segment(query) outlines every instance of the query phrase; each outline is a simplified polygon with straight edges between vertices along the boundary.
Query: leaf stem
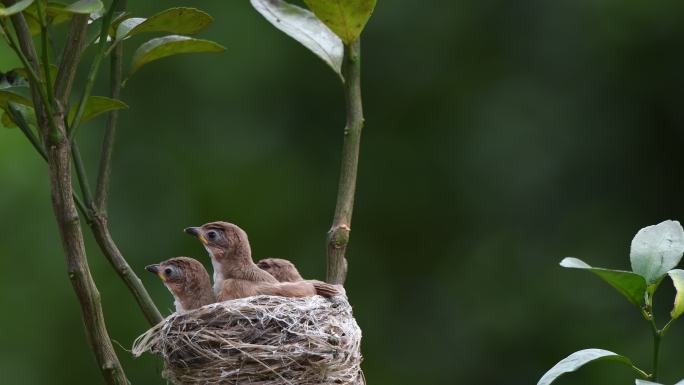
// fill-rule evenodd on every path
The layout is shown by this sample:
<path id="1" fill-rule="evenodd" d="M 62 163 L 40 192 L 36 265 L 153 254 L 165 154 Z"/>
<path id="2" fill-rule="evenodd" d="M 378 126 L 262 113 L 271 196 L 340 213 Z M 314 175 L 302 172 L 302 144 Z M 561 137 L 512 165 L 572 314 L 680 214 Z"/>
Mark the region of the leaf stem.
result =
<path id="1" fill-rule="evenodd" d="M 652 378 L 653 382 L 658 380 L 659 370 L 659 354 L 662 336 L 661 331 L 657 329 L 653 323 L 653 336 L 654 340 L 653 351 L 653 361 Z"/>
<path id="2" fill-rule="evenodd" d="M 632 369 L 639 374 L 642 378 L 647 379 L 651 378 L 651 376 L 647 373 L 634 365 L 631 365 Z"/>
<path id="3" fill-rule="evenodd" d="M 337 284 L 343 284 L 347 274 L 347 263 L 345 255 L 350 236 L 352 215 L 356 185 L 361 134 L 364 123 L 361 93 L 361 46 L 360 39 L 345 46 L 345 55 L 342 70 L 345 80 L 344 84 L 347 122 L 344 131 L 341 168 L 335 212 L 333 222 L 327 238 L 327 282 Z"/>

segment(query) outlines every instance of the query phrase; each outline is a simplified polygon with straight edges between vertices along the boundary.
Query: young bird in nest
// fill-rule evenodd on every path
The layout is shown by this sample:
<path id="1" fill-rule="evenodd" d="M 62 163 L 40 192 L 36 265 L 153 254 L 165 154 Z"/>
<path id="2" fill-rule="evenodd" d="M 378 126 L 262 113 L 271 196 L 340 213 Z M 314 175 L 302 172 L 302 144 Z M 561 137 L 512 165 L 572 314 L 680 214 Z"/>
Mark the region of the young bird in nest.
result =
<path id="1" fill-rule="evenodd" d="M 340 294 L 339 290 L 333 286 L 322 282 L 312 281 L 280 282 L 267 272 L 259 268 L 252 260 L 250 245 L 246 233 L 236 225 L 225 222 L 211 222 L 198 227 L 185 228 L 185 232 L 196 237 L 203 244 L 211 259 L 214 270 L 214 291 L 219 301 L 223 301 L 258 295 L 270 295 L 288 297 L 305 297 L 317 295 L 328 297 Z"/>
<path id="2" fill-rule="evenodd" d="M 257 266 L 270 274 L 280 282 L 293 282 L 302 281 L 303 279 L 293 263 L 284 259 L 272 258 L 261 259 L 257 264 Z"/>
<path id="3" fill-rule="evenodd" d="M 257 262 L 257 266 L 270 274 L 280 282 L 296 282 L 304 280 L 293 263 L 286 259 L 274 258 L 266 258 L 268 259 L 263 259 Z M 307 280 L 305 281 L 317 285 L 323 285 L 330 286 L 327 284 L 317 280 Z M 346 295 L 346 291 L 342 285 L 333 285 L 339 292 Z"/>
<path id="4" fill-rule="evenodd" d="M 194 259 L 186 257 L 176 257 L 157 264 L 149 265 L 145 269 L 158 275 L 164 284 L 174 297 L 175 301 L 176 312 L 181 312 L 195 309 L 208 304 L 215 303 L 216 299 L 210 280 L 209 275 L 204 267 L 201 263 Z"/>

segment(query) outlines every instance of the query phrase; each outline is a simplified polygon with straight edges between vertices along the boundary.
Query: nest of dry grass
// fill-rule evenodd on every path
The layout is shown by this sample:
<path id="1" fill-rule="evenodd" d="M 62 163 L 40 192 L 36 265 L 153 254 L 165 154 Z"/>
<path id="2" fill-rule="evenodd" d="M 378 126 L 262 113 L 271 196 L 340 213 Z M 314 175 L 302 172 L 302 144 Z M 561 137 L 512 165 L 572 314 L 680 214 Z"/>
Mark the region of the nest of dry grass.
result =
<path id="1" fill-rule="evenodd" d="M 303 298 L 289 298 L 270 296 L 256 296 L 213 304 L 182 314 L 175 313 L 136 339 L 132 353 L 137 357 L 147 351 L 160 356 L 165 360 L 164 377 L 179 385 L 239 384 L 282 385 L 344 384 L 366 385 L 360 366 L 362 359 L 360 351 L 361 331 L 353 317 L 351 306 L 344 296 L 325 298 L 318 296 Z"/>

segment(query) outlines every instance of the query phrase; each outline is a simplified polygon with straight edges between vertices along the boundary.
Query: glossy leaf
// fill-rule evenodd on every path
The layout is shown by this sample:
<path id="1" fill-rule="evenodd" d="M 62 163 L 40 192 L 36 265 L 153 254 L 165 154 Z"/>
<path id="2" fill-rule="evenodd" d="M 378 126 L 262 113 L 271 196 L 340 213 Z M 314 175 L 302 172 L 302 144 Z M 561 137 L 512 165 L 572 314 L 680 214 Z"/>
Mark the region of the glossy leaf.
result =
<path id="1" fill-rule="evenodd" d="M 344 47 L 341 39 L 324 24 L 311 12 L 303 8 L 293 5 L 281 0 L 251 0 L 252 6 L 268 21 L 274 26 L 307 48 L 325 62 L 341 77 L 341 68 L 344 52 Z"/>
<path id="2" fill-rule="evenodd" d="M 103 3 L 99 0 L 81 0 L 67 6 L 62 9 L 64 13 L 65 12 L 77 14 L 89 14 L 97 12 L 103 9 L 104 7 Z"/>
<path id="3" fill-rule="evenodd" d="M 179 7 L 165 10 L 146 19 L 142 18 L 134 18 L 128 19 L 122 22 L 117 29 L 116 36 L 116 40 L 122 40 L 139 33 L 150 32 L 164 32 L 176 34 L 187 35 L 198 33 L 209 25 L 214 20 L 211 16 L 205 12 L 194 8 Z"/>
<path id="4" fill-rule="evenodd" d="M 0 4 L 0 17 L 4 17 L 13 15 L 23 11 L 32 4 L 34 0 L 22 0 L 17 2 L 9 7 L 5 7 Z"/>
<path id="5" fill-rule="evenodd" d="M 646 279 L 648 284 L 652 284 L 656 282 L 670 270 L 676 267 L 680 261 L 684 252 L 684 230 L 679 222 L 668 220 L 656 225 L 645 227 L 638 232 L 632 241 L 631 246 L 630 258 L 632 267 L 632 271 L 642 276 Z"/>
<path id="6" fill-rule="evenodd" d="M 186 36 L 172 35 L 150 40 L 139 47 L 136 51 L 133 56 L 131 68 L 129 72 L 129 77 L 143 66 L 153 61 L 169 56 L 183 54 L 207 52 L 220 52 L 226 49 L 219 44 L 212 41 L 191 38 Z"/>
<path id="7" fill-rule="evenodd" d="M 90 96 L 87 101 L 81 122 L 85 122 L 93 119 L 99 115 L 113 110 L 122 109 L 127 109 L 128 105 L 119 100 L 101 96 Z M 69 122 L 73 121 L 77 111 L 77 106 L 73 106 L 69 112 L 68 118 Z"/>
<path id="8" fill-rule="evenodd" d="M 647 287 L 645 279 L 641 276 L 632 272 L 592 267 L 579 259 L 575 258 L 564 258 L 560 264 L 562 267 L 588 270 L 597 275 L 627 298 L 631 303 L 638 307 L 643 303 L 645 294 Z"/>
<path id="9" fill-rule="evenodd" d="M 675 269 L 668 272 L 668 274 L 672 280 L 676 290 L 676 294 L 673 309 L 671 312 L 671 318 L 676 319 L 680 317 L 684 312 L 684 270 L 679 269 Z"/>
<path id="10" fill-rule="evenodd" d="M 548 385 L 554 382 L 559 377 L 564 374 L 575 371 L 589 363 L 599 361 L 614 361 L 622 363 L 631 367 L 636 370 L 630 359 L 628 358 L 610 351 L 599 349 L 585 349 L 574 353 L 559 362 L 542 376 L 536 385 Z"/>
<path id="11" fill-rule="evenodd" d="M 128 18 L 120 22 L 116 30 L 115 37 L 116 41 L 120 41 L 130 36 L 129 32 L 139 25 L 145 22 L 147 20 L 144 18 Z"/>
<path id="12" fill-rule="evenodd" d="M 344 43 L 348 44 L 354 41 L 360 36 L 376 5 L 376 0 L 304 0 L 305 4 L 313 11 L 316 16 L 341 38 Z"/>

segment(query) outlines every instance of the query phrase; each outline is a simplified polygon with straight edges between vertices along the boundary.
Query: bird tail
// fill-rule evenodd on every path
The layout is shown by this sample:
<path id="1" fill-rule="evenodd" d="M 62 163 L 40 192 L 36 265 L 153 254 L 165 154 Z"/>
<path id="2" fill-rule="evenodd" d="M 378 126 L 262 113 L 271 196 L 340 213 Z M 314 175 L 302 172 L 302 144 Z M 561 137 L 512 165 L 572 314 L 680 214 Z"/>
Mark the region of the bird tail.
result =
<path id="1" fill-rule="evenodd" d="M 323 282 L 315 280 L 310 281 L 316 290 L 316 294 L 325 297 L 331 297 L 339 295 L 343 293 L 343 289 L 338 285 L 333 285 Z"/>

